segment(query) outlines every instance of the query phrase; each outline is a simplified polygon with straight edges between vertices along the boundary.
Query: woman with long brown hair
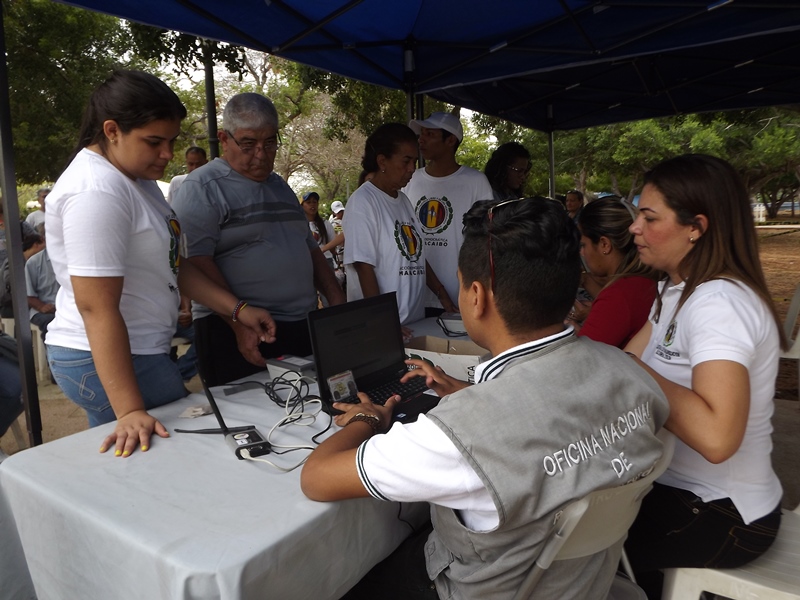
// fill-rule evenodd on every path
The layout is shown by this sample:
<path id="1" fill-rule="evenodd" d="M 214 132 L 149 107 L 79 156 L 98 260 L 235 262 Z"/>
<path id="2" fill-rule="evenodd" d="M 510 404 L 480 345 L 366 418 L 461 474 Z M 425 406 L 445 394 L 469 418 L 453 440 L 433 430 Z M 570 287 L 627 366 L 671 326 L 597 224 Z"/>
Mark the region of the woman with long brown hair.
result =
<path id="1" fill-rule="evenodd" d="M 783 332 L 761 270 L 748 193 L 735 170 L 725 160 L 705 155 L 685 155 L 664 161 L 647 173 L 639 205 L 640 213 L 631 228 L 642 262 L 666 273 L 647 324 L 625 349 L 635 354 L 660 385 L 670 403 L 670 416 L 664 426 L 677 437 L 674 458 L 645 500 L 625 546 L 639 581 L 652 599 L 660 597 L 660 569 L 674 567 L 732 568 L 749 562 L 768 549 L 778 532 L 782 489 L 770 462 L 773 400 Z"/>

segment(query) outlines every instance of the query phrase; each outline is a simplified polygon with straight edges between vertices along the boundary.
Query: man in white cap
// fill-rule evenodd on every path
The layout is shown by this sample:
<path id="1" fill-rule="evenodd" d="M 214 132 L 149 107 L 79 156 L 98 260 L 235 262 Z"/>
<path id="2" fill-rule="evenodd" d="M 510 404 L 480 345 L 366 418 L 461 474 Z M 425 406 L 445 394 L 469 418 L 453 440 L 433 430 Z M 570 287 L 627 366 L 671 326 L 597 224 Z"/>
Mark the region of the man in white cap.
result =
<path id="1" fill-rule="evenodd" d="M 329 218 L 330 222 L 341 221 L 345 208 L 345 206 L 341 201 L 337 200 L 330 205 L 331 214 Z"/>
<path id="2" fill-rule="evenodd" d="M 463 127 L 458 117 L 450 113 L 434 112 L 426 120 L 411 120 L 408 125 L 419 137 L 420 151 L 427 165 L 417 170 L 404 190 L 420 223 L 425 245 L 425 253 L 428 263 L 437 274 L 450 298 L 458 298 L 459 288 L 457 273 L 458 254 L 463 240 L 462 231 L 462 217 L 477 200 L 492 199 L 492 189 L 485 175 L 479 171 L 458 164 L 455 157 L 457 149 L 463 138 Z M 436 316 L 443 310 L 438 298 L 442 294 L 429 291 L 426 301 L 426 316 Z"/>

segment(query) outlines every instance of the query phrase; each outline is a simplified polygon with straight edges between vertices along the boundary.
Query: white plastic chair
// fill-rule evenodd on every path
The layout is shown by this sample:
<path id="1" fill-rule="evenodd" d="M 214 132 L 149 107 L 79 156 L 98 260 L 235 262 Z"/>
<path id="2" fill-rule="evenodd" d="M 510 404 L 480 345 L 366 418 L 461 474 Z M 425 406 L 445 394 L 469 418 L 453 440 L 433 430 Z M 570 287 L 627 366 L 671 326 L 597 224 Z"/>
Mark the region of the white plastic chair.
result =
<path id="1" fill-rule="evenodd" d="M 791 300 L 787 314 L 784 323 L 784 332 L 787 339 L 791 341 L 789 349 L 781 353 L 781 358 L 789 359 L 798 361 L 798 394 L 800 398 L 800 335 L 793 339 L 794 327 L 800 312 L 800 285 L 798 285 Z"/>
<path id="2" fill-rule="evenodd" d="M 0 318 L 0 324 L 1 330 L 9 336 L 14 337 L 14 318 Z"/>
<path id="3" fill-rule="evenodd" d="M 662 600 L 697 600 L 702 592 L 717 594 L 736 600 L 800 600 L 800 505 L 792 512 L 784 510 L 778 536 L 768 551 L 754 561 L 737 569 L 712 569 L 678 568 L 665 570 L 665 577 Z"/>
<path id="4" fill-rule="evenodd" d="M 34 357 L 34 363 L 37 373 L 37 379 L 40 384 L 48 381 L 50 375 L 45 346 L 38 326 L 30 324 L 32 345 Z M 2 326 L 4 333 L 15 338 L 15 322 L 13 318 L 2 318 Z"/>
<path id="5" fill-rule="evenodd" d="M 628 530 L 638 514 L 642 499 L 650 490 L 655 479 L 662 474 L 669 464 L 674 450 L 674 437 L 665 432 L 658 435 L 664 444 L 663 454 L 649 475 L 635 482 L 609 489 L 598 490 L 567 506 L 561 513 L 554 529 L 525 580 L 518 590 L 514 600 L 525 600 L 531 597 L 536 585 L 553 561 L 585 557 L 605 550 L 626 537 Z M 621 577 L 616 577 L 608 596 L 609 599 L 637 597 L 646 598 L 643 591 L 631 582 Z M 632 578 L 625 558 L 623 562 Z"/>

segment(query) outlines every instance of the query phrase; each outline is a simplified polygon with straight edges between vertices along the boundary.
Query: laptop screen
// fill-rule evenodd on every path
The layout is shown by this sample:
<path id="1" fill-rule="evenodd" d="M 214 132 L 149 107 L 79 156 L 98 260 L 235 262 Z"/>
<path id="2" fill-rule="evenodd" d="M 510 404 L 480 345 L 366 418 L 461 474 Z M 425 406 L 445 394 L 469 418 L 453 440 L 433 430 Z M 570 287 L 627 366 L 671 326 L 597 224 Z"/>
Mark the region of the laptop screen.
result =
<path id="1" fill-rule="evenodd" d="M 320 396 L 327 401 L 332 400 L 326 379 L 348 370 L 352 372 L 359 389 L 367 389 L 394 377 L 406 370 L 404 349 L 395 292 L 377 296 L 311 312 L 308 316 L 311 341 L 315 359 Z"/>

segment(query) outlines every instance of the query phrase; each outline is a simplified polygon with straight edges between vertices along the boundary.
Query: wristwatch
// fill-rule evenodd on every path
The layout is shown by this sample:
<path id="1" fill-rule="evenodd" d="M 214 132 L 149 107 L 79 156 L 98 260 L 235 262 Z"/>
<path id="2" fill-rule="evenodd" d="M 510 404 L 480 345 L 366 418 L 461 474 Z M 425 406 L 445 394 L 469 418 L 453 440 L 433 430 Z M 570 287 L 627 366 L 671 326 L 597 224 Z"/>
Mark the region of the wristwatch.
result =
<path id="1" fill-rule="evenodd" d="M 381 422 L 380 418 L 377 415 L 360 412 L 355 415 L 347 422 L 345 426 L 346 426 L 354 422 L 361 421 L 367 422 L 372 428 L 375 434 L 381 433 L 382 429 Z"/>

